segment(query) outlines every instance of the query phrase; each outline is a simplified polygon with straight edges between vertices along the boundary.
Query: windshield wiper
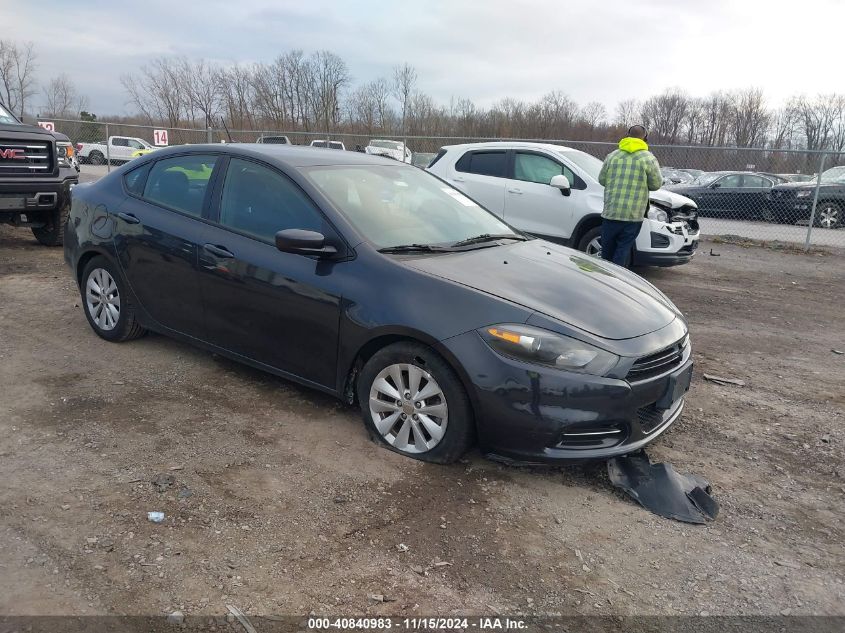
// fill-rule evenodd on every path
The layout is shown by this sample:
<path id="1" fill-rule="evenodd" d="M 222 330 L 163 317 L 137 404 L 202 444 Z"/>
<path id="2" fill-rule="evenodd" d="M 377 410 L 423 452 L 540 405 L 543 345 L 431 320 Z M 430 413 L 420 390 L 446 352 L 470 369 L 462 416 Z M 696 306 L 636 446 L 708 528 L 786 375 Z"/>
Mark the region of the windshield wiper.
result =
<path id="1" fill-rule="evenodd" d="M 519 234 L 489 234 L 489 233 L 472 237 L 453 243 L 451 247 L 460 247 L 475 244 L 499 240 L 502 239 L 512 239 L 522 241 L 529 239 Z"/>
<path id="2" fill-rule="evenodd" d="M 377 250 L 381 253 L 389 253 L 424 252 L 449 252 L 453 250 L 451 247 L 438 246 L 429 244 L 408 244 L 404 245 L 398 245 L 386 247 Z"/>

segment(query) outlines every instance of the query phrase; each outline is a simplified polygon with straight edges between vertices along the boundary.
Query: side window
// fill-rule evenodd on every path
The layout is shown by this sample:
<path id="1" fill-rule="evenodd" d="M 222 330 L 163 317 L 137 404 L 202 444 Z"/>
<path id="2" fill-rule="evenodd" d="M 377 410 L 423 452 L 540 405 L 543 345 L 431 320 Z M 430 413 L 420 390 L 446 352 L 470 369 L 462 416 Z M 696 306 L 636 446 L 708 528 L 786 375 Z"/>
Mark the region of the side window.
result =
<path id="1" fill-rule="evenodd" d="M 113 137 L 112 140 L 112 146 L 116 146 L 124 147 L 128 146 L 128 139 L 119 137 Z"/>
<path id="2" fill-rule="evenodd" d="M 772 182 L 764 177 L 753 175 L 745 175 L 743 179 L 743 187 L 750 188 L 772 188 Z"/>
<path id="3" fill-rule="evenodd" d="M 135 140 L 130 139 L 126 139 L 129 147 L 133 149 L 140 150 L 145 148 L 142 144 Z"/>
<path id="4" fill-rule="evenodd" d="M 142 195 L 147 175 L 151 167 L 151 163 L 146 164 L 129 172 L 124 175 L 124 183 L 127 189 L 131 194 L 139 196 Z"/>
<path id="5" fill-rule="evenodd" d="M 516 152 L 514 170 L 514 179 L 541 184 L 548 184 L 554 175 L 565 175 L 574 188 L 577 181 L 573 172 L 567 167 L 548 157 L 537 154 Z"/>
<path id="6" fill-rule="evenodd" d="M 300 189 L 286 177 L 263 165 L 233 157 L 229 163 L 223 188 L 220 212 L 220 224 L 270 242 L 274 241 L 275 234 L 280 230 L 291 229 L 302 229 L 323 232 L 323 220 L 319 211 Z"/>
<path id="7" fill-rule="evenodd" d="M 202 215 L 203 202 L 216 159 L 215 156 L 195 154 L 159 160 L 154 165 L 149 173 L 143 195 L 146 200 L 198 217 Z"/>
<path id="8" fill-rule="evenodd" d="M 457 171 L 482 175 L 498 177 L 505 177 L 507 160 L 505 151 L 491 151 L 487 152 L 468 152 L 457 162 L 455 167 Z"/>
<path id="9" fill-rule="evenodd" d="M 742 176 L 738 174 L 732 174 L 724 177 L 717 181 L 720 188 L 736 188 L 741 187 Z"/>

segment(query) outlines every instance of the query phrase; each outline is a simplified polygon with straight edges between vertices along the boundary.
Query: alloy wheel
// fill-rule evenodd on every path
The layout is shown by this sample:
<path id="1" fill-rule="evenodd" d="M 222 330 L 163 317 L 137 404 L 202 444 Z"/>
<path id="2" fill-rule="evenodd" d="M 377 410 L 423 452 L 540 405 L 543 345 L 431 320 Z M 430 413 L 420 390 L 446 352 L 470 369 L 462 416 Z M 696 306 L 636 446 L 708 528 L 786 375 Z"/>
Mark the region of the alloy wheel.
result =
<path id="1" fill-rule="evenodd" d="M 818 211 L 819 216 L 818 221 L 819 226 L 826 228 L 835 228 L 841 223 L 841 211 L 838 206 L 831 204 L 825 204 Z"/>
<path id="2" fill-rule="evenodd" d="M 414 364 L 390 364 L 377 375 L 370 388 L 369 407 L 374 426 L 386 442 L 399 451 L 409 453 L 424 453 L 436 447 L 444 437 L 448 421 L 448 407 L 444 393 L 432 375 Z"/>
<path id="3" fill-rule="evenodd" d="M 120 315 L 120 297 L 116 282 L 109 272 L 102 268 L 94 268 L 89 275 L 86 284 L 86 307 L 91 318 L 98 327 L 105 331 L 113 330 L 117 325 Z"/>
<path id="4" fill-rule="evenodd" d="M 602 257 L 601 240 L 599 235 L 592 240 L 588 244 L 586 250 L 586 254 L 595 257 L 600 258 Z"/>

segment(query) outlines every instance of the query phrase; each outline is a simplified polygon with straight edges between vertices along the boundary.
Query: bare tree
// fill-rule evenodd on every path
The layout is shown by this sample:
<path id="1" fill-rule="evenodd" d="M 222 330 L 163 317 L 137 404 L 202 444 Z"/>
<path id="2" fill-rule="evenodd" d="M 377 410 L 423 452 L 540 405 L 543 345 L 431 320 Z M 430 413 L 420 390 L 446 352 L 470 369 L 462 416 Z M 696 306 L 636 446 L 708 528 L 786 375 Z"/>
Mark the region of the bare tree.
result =
<path id="1" fill-rule="evenodd" d="M 394 74 L 393 89 L 394 95 L 399 102 L 401 109 L 401 134 L 405 143 L 406 129 L 406 121 L 409 103 L 415 89 L 417 81 L 417 73 L 415 69 L 406 62 L 402 66 L 398 65 L 394 67 Z"/>
<path id="2" fill-rule="evenodd" d="M 383 130 L 387 129 L 390 121 L 393 117 L 393 113 L 390 107 L 389 101 L 391 90 L 389 82 L 384 78 L 379 78 L 367 84 L 367 89 L 371 96 L 375 107 L 378 118 L 378 125 Z"/>
<path id="3" fill-rule="evenodd" d="M 254 127 L 255 120 L 254 113 L 254 95 L 253 91 L 254 79 L 250 69 L 239 65 L 235 65 L 228 68 L 218 69 L 216 76 L 217 84 L 221 100 L 222 113 L 226 118 L 230 127 L 237 129 L 249 129 Z"/>
<path id="4" fill-rule="evenodd" d="M 143 66 L 138 73 L 125 75 L 120 79 L 130 98 L 130 102 L 151 122 L 162 121 L 171 127 L 179 127 L 185 118 L 189 107 L 189 100 L 182 78 L 181 68 L 185 65 L 182 60 L 163 57 L 152 61 L 149 66 Z"/>
<path id="5" fill-rule="evenodd" d="M 640 119 L 639 114 L 641 106 L 637 100 L 633 99 L 628 99 L 622 101 L 617 104 L 614 123 L 621 127 L 628 128 L 639 123 Z"/>
<path id="6" fill-rule="evenodd" d="M 311 60 L 311 67 L 313 86 L 312 104 L 316 119 L 322 122 L 323 128 L 327 135 L 330 134 L 332 124 L 338 124 L 340 117 L 340 101 L 342 92 L 349 81 L 349 73 L 345 62 L 338 55 L 326 50 L 313 53 Z"/>
<path id="7" fill-rule="evenodd" d="M 579 114 L 581 119 L 586 123 L 591 134 L 593 133 L 598 125 L 605 122 L 607 118 L 607 111 L 604 105 L 598 102 L 590 102 L 581 109 Z"/>
<path id="8" fill-rule="evenodd" d="M 734 142 L 737 147 L 755 147 L 762 146 L 766 136 L 770 119 L 770 115 L 766 107 L 762 90 L 755 88 L 750 88 L 731 95 L 733 110 L 732 122 Z"/>
<path id="9" fill-rule="evenodd" d="M 686 118 L 689 105 L 689 98 L 680 90 L 676 88 L 668 90 L 661 94 L 650 98 L 644 102 L 640 112 L 644 123 L 658 140 L 669 143 L 674 143 L 678 141 L 683 124 Z"/>
<path id="10" fill-rule="evenodd" d="M 42 111 L 43 116 L 62 118 L 78 117 L 82 111 L 87 109 L 87 98 L 79 94 L 76 88 L 65 73 L 53 78 L 43 89 L 45 102 Z"/>
<path id="11" fill-rule="evenodd" d="M 28 42 L 20 44 L 10 40 L 0 40 L 0 88 L 3 93 L 1 97 L 10 110 L 17 112 L 22 119 L 25 113 L 27 99 L 36 93 L 35 70 L 35 59 L 34 46 L 32 42 Z"/>
<path id="12" fill-rule="evenodd" d="M 217 80 L 217 69 L 203 60 L 198 60 L 193 62 L 183 59 L 179 73 L 185 89 L 185 96 L 192 121 L 197 121 L 197 114 L 201 114 L 203 118 L 203 126 L 208 127 L 212 126 L 215 118 L 219 113 L 220 103 L 219 84 Z"/>

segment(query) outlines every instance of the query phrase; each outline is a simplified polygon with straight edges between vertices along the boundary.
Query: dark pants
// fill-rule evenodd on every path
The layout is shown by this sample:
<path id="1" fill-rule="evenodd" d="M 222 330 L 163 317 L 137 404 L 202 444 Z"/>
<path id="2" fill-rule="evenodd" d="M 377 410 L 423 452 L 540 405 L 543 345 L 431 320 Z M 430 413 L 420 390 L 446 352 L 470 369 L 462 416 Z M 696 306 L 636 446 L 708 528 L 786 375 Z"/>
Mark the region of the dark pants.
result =
<path id="1" fill-rule="evenodd" d="M 642 226 L 642 221 L 622 221 L 603 219 L 601 233 L 601 242 L 602 258 L 624 267 L 630 267 L 632 250 L 637 236 Z"/>

